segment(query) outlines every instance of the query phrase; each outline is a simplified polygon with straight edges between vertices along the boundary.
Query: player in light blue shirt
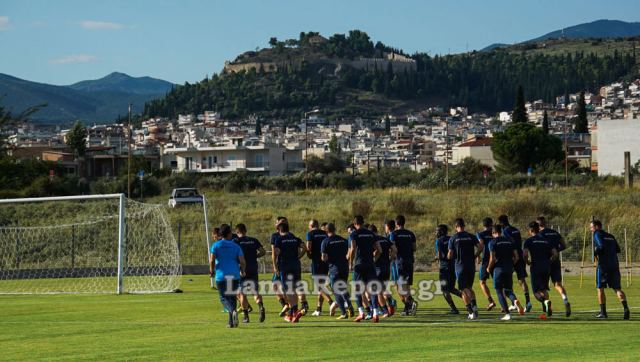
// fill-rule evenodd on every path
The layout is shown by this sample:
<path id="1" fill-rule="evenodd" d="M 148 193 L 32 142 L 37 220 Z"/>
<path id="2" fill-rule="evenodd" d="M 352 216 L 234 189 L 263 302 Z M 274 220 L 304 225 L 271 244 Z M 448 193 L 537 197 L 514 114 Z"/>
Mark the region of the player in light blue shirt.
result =
<path id="1" fill-rule="evenodd" d="M 229 321 L 228 327 L 233 328 L 238 326 L 238 318 L 236 309 L 237 305 L 237 297 L 239 289 L 240 277 L 244 276 L 246 264 L 241 247 L 232 240 L 231 226 L 224 224 L 220 226 L 220 234 L 222 239 L 214 243 L 210 249 L 210 276 L 215 277 L 215 281 L 222 304 L 229 313 Z"/>

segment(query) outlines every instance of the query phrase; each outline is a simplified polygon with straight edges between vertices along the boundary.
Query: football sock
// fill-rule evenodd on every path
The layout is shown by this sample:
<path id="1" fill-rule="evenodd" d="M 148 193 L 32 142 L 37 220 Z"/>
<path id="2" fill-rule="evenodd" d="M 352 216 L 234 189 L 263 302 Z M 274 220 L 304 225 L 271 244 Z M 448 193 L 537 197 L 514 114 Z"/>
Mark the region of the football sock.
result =
<path id="1" fill-rule="evenodd" d="M 280 298 L 282 297 L 278 298 L 280 305 L 283 307 L 287 304 L 284 299 L 285 298 Z"/>
<path id="2" fill-rule="evenodd" d="M 524 293 L 525 295 L 525 300 L 528 305 L 530 302 L 530 295 L 528 291 Z"/>
<path id="3" fill-rule="evenodd" d="M 466 305 L 467 310 L 469 314 L 472 314 L 473 313 L 473 309 L 471 303 L 470 303 Z"/>
<path id="4" fill-rule="evenodd" d="M 600 310 L 603 315 L 606 315 L 607 314 L 606 309 L 606 304 L 600 304 Z"/>
<path id="5" fill-rule="evenodd" d="M 627 301 L 626 300 L 621 302 L 623 306 L 624 310 L 628 310 L 629 309 Z"/>

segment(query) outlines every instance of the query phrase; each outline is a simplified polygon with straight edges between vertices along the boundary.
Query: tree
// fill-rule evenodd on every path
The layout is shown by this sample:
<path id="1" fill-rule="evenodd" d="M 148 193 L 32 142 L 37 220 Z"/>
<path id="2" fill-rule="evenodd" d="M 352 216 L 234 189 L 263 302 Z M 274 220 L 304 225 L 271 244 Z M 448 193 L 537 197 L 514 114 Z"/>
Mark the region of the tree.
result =
<path id="1" fill-rule="evenodd" d="M 278 45 L 278 41 L 277 37 L 271 37 L 269 41 L 269 44 L 271 47 L 272 48 L 276 47 L 277 43 Z"/>
<path id="2" fill-rule="evenodd" d="M 543 116 L 542 128 L 544 133 L 547 134 L 549 134 L 549 125 L 548 114 L 546 110 L 545 109 Z"/>
<path id="3" fill-rule="evenodd" d="M 336 136 L 337 135 L 332 135 L 332 136 L 329 143 L 329 149 L 330 153 L 335 154 L 340 154 L 341 152 L 341 148 L 339 144 L 338 145 L 338 140 Z"/>
<path id="4" fill-rule="evenodd" d="M 260 136 L 261 134 L 261 125 L 260 118 L 257 118 L 256 121 L 256 125 L 255 132 L 256 136 Z"/>
<path id="5" fill-rule="evenodd" d="M 491 147 L 494 157 L 498 163 L 497 170 L 504 173 L 509 173 L 526 172 L 529 167 L 535 167 L 541 164 L 552 161 L 559 162 L 563 159 L 564 155 L 562 147 L 562 142 L 558 137 L 544 133 L 543 130 L 530 123 L 516 123 L 509 126 L 505 131 L 496 133 L 493 139 Z"/>
<path id="6" fill-rule="evenodd" d="M 389 115 L 385 116 L 384 124 L 385 130 L 385 135 L 390 135 L 391 133 L 390 117 L 388 116 Z"/>
<path id="7" fill-rule="evenodd" d="M 512 119 L 513 123 L 526 123 L 528 120 L 525 104 L 523 89 L 521 85 L 519 85 L 517 91 L 515 104 L 514 109 L 512 115 Z"/>
<path id="8" fill-rule="evenodd" d="M 67 133 L 66 138 L 66 143 L 70 148 L 74 150 L 76 157 L 80 157 L 85 155 L 86 149 L 86 144 L 87 130 L 78 120 L 71 130 Z"/>
<path id="9" fill-rule="evenodd" d="M 39 104 L 41 105 L 32 106 L 17 115 L 13 115 L 11 112 L 0 105 L 0 155 L 4 154 L 4 136 L 2 131 L 6 128 L 15 126 L 21 123 L 27 122 L 29 116 L 38 111 L 42 108 L 46 106 L 46 104 Z M 4 97 L 0 97 L 0 101 L 1 99 Z"/>
<path id="10" fill-rule="evenodd" d="M 577 102 L 577 117 L 575 123 L 575 127 L 574 129 L 575 133 L 589 133 L 588 126 L 586 110 L 586 105 L 584 91 L 582 91 L 579 95 Z"/>

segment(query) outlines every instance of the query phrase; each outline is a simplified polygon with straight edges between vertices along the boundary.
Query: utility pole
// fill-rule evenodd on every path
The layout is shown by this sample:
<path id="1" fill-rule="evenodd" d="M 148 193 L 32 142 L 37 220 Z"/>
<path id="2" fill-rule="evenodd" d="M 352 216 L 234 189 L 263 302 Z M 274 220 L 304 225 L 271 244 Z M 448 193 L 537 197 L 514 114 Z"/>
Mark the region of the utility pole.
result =
<path id="1" fill-rule="evenodd" d="M 567 141 L 568 135 L 566 131 L 566 124 L 567 126 L 566 119 L 563 127 L 564 139 L 565 163 L 565 187 L 568 187 L 568 139 Z"/>
<path id="2" fill-rule="evenodd" d="M 305 189 L 308 190 L 308 123 L 306 113 L 303 113 L 304 120 L 305 124 Z"/>
<path id="3" fill-rule="evenodd" d="M 131 145 L 131 141 L 132 139 L 131 134 L 132 130 L 131 123 L 131 109 L 132 105 L 133 104 L 129 103 L 128 108 L 128 130 L 127 139 L 128 147 L 128 160 L 127 181 L 128 179 L 127 197 L 131 198 L 131 152 L 132 154 Z"/>
<path id="4" fill-rule="evenodd" d="M 449 141 L 448 136 L 449 138 L 448 131 L 448 120 L 445 120 L 445 182 L 446 190 L 448 190 L 449 176 L 448 153 Z"/>

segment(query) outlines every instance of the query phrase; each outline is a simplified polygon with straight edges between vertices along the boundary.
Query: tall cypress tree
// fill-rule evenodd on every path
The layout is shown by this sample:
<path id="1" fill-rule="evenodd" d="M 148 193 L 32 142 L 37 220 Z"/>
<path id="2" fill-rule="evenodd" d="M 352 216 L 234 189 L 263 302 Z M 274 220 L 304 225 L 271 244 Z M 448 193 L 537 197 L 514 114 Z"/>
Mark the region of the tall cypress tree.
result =
<path id="1" fill-rule="evenodd" d="M 586 110 L 586 105 L 584 91 L 581 91 L 577 101 L 577 115 L 575 123 L 575 127 L 574 131 L 577 133 L 588 133 L 588 126 Z"/>
<path id="2" fill-rule="evenodd" d="M 543 120 L 542 125 L 543 131 L 545 134 L 549 134 L 549 127 L 548 114 L 546 110 L 545 109 L 543 116 Z"/>
<path id="3" fill-rule="evenodd" d="M 391 134 L 391 130 L 390 119 L 388 115 L 386 116 L 385 117 L 384 125 L 385 127 L 385 135 L 389 135 Z"/>
<path id="4" fill-rule="evenodd" d="M 259 118 L 257 118 L 256 121 L 256 125 L 255 132 L 256 136 L 260 136 L 261 134 L 261 123 Z"/>
<path id="5" fill-rule="evenodd" d="M 517 91 L 515 104 L 514 109 L 512 115 L 512 119 L 513 123 L 526 123 L 528 120 L 527 112 L 526 112 L 524 96 L 523 89 L 521 85 L 519 85 Z"/>

